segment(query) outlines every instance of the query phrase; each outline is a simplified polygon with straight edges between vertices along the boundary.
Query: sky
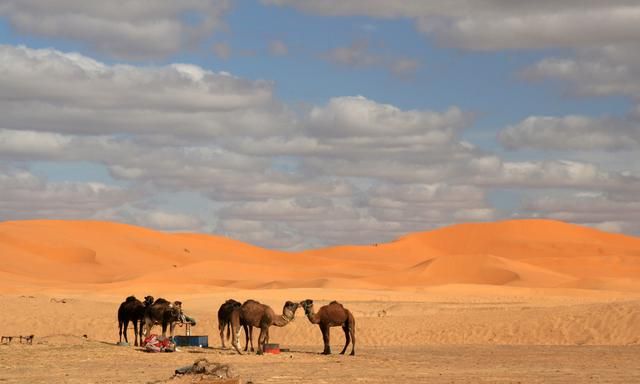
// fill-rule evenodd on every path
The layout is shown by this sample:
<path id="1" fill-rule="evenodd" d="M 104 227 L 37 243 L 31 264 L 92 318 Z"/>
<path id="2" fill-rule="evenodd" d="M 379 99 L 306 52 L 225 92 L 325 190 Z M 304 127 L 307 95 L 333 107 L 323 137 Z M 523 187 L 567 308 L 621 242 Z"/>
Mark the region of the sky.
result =
<path id="1" fill-rule="evenodd" d="M 640 2 L 628 0 L 547 0 L 519 2 L 501 0 L 401 1 L 369 0 L 184 0 L 118 0 L 109 2 L 0 0 L 0 220 L 80 219 L 117 221 L 161 230 L 214 233 L 273 249 L 293 250 L 344 244 L 364 244 L 390 241 L 402 235 L 458 223 L 527 218 L 548 218 L 640 236 Z"/>

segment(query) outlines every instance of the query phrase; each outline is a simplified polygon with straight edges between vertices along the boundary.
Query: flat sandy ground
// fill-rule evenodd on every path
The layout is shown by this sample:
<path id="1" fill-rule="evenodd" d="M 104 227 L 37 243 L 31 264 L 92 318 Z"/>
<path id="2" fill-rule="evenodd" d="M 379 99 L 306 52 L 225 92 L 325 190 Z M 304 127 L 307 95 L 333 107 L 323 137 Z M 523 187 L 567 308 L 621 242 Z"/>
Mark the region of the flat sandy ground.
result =
<path id="1" fill-rule="evenodd" d="M 0 295 L 2 335 L 36 334 L 34 346 L 21 345 L 15 341 L 8 345 L 0 345 L 0 383 L 150 383 L 169 379 L 177 367 L 192 364 L 198 357 L 229 364 L 245 383 L 356 383 L 360 382 L 479 383 L 640 383 L 640 297 L 635 293 L 580 290 L 548 290 L 484 286 L 450 285 L 403 292 L 389 291 L 302 289 L 240 291 L 170 297 L 183 300 L 185 310 L 199 321 L 192 334 L 209 335 L 210 348 L 185 348 L 175 353 L 150 354 L 133 347 L 116 347 L 117 335 L 116 311 L 121 298 L 86 294 L 30 295 Z M 280 309 L 285 299 L 300 300 L 311 296 L 319 305 L 337 297 L 356 315 L 357 356 L 337 356 L 344 342 L 341 329 L 333 327 L 332 338 L 333 356 L 321 356 L 322 342 L 318 327 L 309 323 L 300 311 L 294 322 L 286 327 L 272 329 L 271 340 L 292 351 L 278 355 L 240 355 L 220 348 L 216 316 L 217 308 L 228 296 L 241 300 L 252 297 Z"/>
<path id="2" fill-rule="evenodd" d="M 240 356 L 218 348 L 211 349 L 185 348 L 181 353 L 149 354 L 134 348 L 119 347 L 99 342 L 78 340 L 76 344 L 66 344 L 60 339 L 59 344 L 26 346 L 1 346 L 2 383 L 145 383 L 165 380 L 171 377 L 175 368 L 192 363 L 195 359 L 203 357 L 211 361 L 229 363 L 244 382 L 267 383 L 534 383 L 640 383 L 640 346 L 522 346 L 494 345 L 443 345 L 396 347 L 362 347 L 356 357 L 335 355 L 328 357 L 317 354 L 317 348 L 293 346 L 290 353 L 263 356 L 249 355 Z"/>

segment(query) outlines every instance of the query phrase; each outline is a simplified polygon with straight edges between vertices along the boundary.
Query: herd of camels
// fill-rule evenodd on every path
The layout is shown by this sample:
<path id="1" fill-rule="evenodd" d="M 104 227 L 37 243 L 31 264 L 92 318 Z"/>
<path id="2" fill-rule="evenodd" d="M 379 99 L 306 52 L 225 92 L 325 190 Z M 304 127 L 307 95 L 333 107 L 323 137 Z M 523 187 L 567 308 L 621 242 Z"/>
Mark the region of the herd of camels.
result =
<path id="1" fill-rule="evenodd" d="M 351 342 L 352 347 L 349 355 L 355 355 L 355 320 L 351 312 L 335 300 L 322 307 L 315 313 L 313 300 L 308 299 L 298 303 L 290 301 L 285 302 L 281 315 L 277 315 L 271 307 L 250 299 L 243 303 L 230 299 L 221 305 L 218 311 L 218 325 L 222 347 L 226 348 L 225 339 L 231 339 L 231 344 L 238 354 L 242 354 L 240 347 L 240 331 L 245 330 L 245 352 L 249 349 L 254 352 L 253 339 L 253 328 L 260 328 L 258 340 L 257 354 L 262 354 L 264 350 L 264 345 L 269 342 L 269 330 L 271 326 L 284 327 L 292 321 L 298 308 L 302 307 L 308 320 L 313 324 L 317 324 L 322 332 L 324 347 L 322 354 L 331 354 L 330 343 L 330 328 L 341 326 L 345 334 L 345 344 L 340 354 L 344 354 Z M 128 342 L 127 335 L 128 322 L 133 322 L 135 340 L 134 346 L 143 345 L 143 335 L 149 335 L 152 327 L 157 324 L 162 325 L 162 335 L 166 337 L 166 329 L 170 329 L 170 337 L 173 338 L 176 324 L 186 321 L 182 309 L 182 303 L 178 301 L 171 302 L 161 298 L 155 299 L 151 296 L 146 296 L 143 302 L 130 295 L 120 306 L 118 310 L 119 333 L 120 341 Z"/>

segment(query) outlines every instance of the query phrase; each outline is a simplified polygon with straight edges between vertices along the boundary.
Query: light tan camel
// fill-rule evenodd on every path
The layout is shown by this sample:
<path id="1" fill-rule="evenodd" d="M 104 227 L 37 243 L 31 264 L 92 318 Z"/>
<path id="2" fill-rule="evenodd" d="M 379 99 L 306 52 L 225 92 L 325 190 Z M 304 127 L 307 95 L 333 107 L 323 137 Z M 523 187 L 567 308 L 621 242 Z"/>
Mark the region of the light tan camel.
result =
<path id="1" fill-rule="evenodd" d="M 332 301 L 331 303 L 320 308 L 316 314 L 314 311 L 313 300 L 308 299 L 301 302 L 300 304 L 304 309 L 307 317 L 312 324 L 318 324 L 322 333 L 324 345 L 323 354 L 327 355 L 331 354 L 330 343 L 330 328 L 340 326 L 344 329 L 346 342 L 344 347 L 340 354 L 344 354 L 350 342 L 352 343 L 352 349 L 350 355 L 355 355 L 355 320 L 351 312 L 342 305 L 336 301 Z"/>
<path id="2" fill-rule="evenodd" d="M 283 305 L 282 315 L 276 315 L 272 308 L 253 300 L 247 300 L 240 308 L 236 308 L 232 313 L 231 319 L 232 331 L 233 335 L 232 344 L 236 351 L 240 354 L 242 354 L 239 347 L 239 338 L 241 326 L 245 325 L 249 327 L 249 338 L 251 339 L 251 330 L 253 327 L 260 328 L 260 333 L 258 341 L 258 347 L 257 354 L 262 354 L 264 350 L 264 344 L 268 343 L 269 337 L 269 327 L 274 326 L 283 327 L 290 323 L 295 317 L 295 313 L 300 304 L 288 301 Z"/>

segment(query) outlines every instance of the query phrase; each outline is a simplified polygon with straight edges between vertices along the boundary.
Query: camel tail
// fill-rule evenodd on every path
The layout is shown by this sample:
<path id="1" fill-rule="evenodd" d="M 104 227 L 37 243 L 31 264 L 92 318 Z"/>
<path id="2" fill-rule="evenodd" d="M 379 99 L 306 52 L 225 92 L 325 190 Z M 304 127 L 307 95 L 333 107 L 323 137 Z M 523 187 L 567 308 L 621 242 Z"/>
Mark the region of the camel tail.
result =
<path id="1" fill-rule="evenodd" d="M 231 336 L 231 324 L 229 323 L 227 323 L 226 326 L 227 327 L 226 338 L 228 340 L 230 340 Z"/>

